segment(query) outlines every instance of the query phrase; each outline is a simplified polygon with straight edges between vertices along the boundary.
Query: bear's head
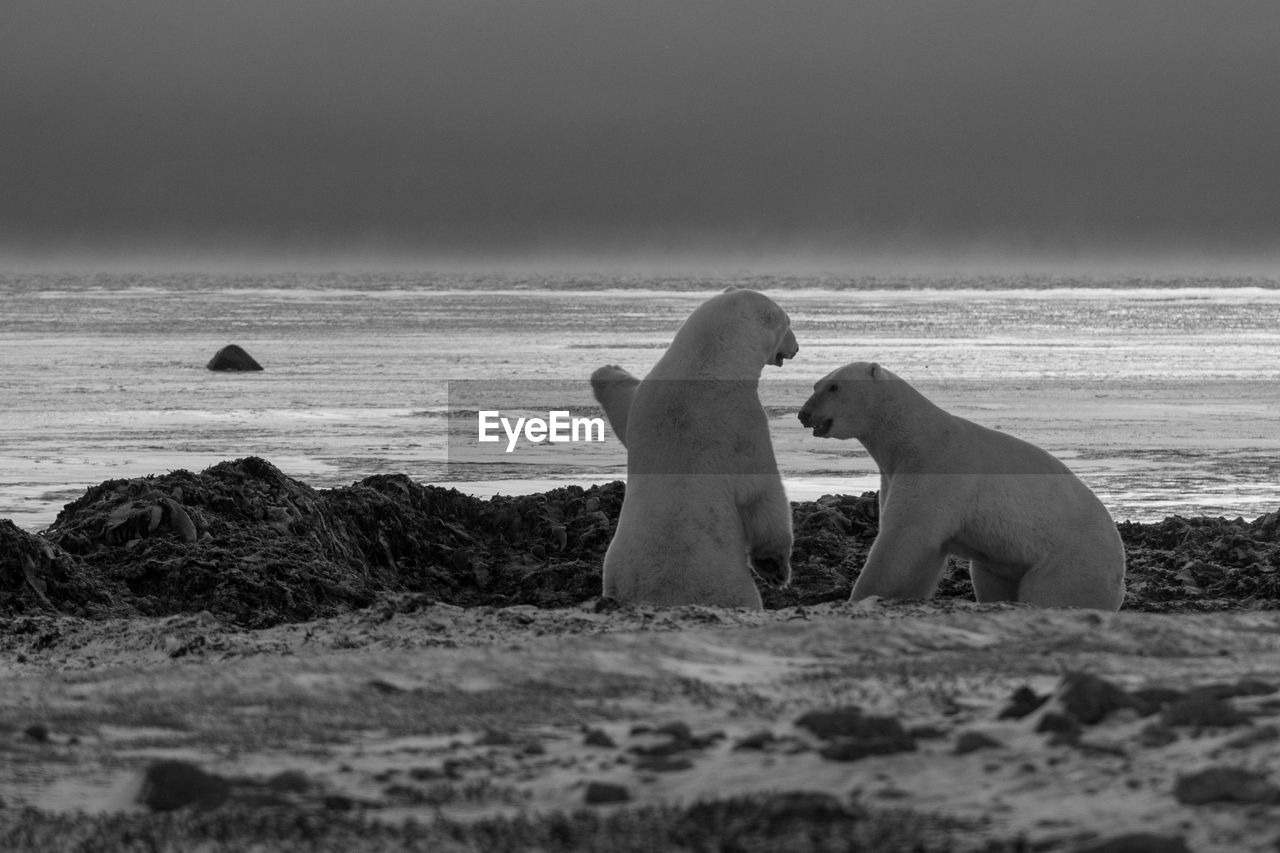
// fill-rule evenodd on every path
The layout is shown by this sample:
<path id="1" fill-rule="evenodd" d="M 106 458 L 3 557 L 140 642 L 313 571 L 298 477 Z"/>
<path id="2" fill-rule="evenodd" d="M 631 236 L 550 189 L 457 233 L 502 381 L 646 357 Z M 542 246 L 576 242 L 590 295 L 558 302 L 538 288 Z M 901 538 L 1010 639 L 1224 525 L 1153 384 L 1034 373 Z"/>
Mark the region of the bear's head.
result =
<path id="1" fill-rule="evenodd" d="M 760 364 L 782 365 L 784 360 L 792 358 L 798 353 L 798 342 L 790 327 L 789 317 L 775 302 L 757 291 L 731 286 L 722 293 L 707 301 L 694 314 L 702 313 L 720 335 L 730 335 L 734 337 L 735 349 L 758 354 Z"/>
<path id="2" fill-rule="evenodd" d="M 813 436 L 843 439 L 855 438 L 862 439 L 871 433 L 879 419 L 881 402 L 887 392 L 894 386 L 888 383 L 901 383 L 899 377 L 875 363 L 853 362 L 835 370 L 815 383 L 813 393 L 797 415 L 804 427 L 812 428 Z"/>

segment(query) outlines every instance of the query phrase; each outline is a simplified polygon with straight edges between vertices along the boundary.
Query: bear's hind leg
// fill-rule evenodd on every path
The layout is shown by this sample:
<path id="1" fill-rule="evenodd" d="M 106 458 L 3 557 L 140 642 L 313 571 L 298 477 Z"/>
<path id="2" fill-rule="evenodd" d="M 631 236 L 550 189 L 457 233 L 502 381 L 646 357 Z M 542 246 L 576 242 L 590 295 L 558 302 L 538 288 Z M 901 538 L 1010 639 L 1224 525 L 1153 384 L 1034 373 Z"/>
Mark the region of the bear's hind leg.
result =
<path id="1" fill-rule="evenodd" d="M 975 597 L 978 602 L 1018 601 L 1019 582 L 1007 572 L 1003 567 L 994 567 L 975 560 L 970 560 L 970 575 L 975 592 Z"/>
<path id="2" fill-rule="evenodd" d="M 1094 609 L 1112 612 L 1118 611 L 1123 603 L 1125 592 L 1122 572 L 1096 570 L 1082 562 L 1039 566 L 1026 574 L 1019 587 L 1018 600 L 1030 603 L 1040 607 L 1069 607 Z"/>

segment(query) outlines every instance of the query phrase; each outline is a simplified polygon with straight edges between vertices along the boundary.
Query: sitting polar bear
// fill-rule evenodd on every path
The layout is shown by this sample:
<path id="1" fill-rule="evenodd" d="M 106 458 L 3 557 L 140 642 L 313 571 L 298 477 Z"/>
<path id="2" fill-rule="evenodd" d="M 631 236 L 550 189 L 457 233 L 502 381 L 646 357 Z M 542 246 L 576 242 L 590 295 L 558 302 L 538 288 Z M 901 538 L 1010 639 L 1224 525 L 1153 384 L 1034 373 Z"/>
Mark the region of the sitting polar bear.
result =
<path id="1" fill-rule="evenodd" d="M 764 364 L 780 365 L 799 350 L 787 316 L 772 300 L 754 291 L 732 288 L 700 305 L 681 326 L 670 346 L 642 382 L 615 364 L 599 368 L 591 376 L 593 391 L 628 454 L 628 482 L 620 517 L 604 561 L 603 594 L 625 601 L 658 605 L 697 604 L 760 609 L 762 601 L 751 575 L 750 566 L 771 583 L 785 585 L 790 579 L 791 511 L 776 465 L 765 414 L 758 396 L 758 383 Z"/>
<path id="2" fill-rule="evenodd" d="M 881 470 L 880 530 L 852 592 L 852 601 L 875 595 L 887 598 L 927 598 L 933 594 L 949 554 L 968 559 L 978 601 L 1020 601 L 1046 607 L 1078 607 L 1118 611 L 1124 598 L 1125 553 L 1116 526 L 1102 503 L 1062 462 L 1037 446 L 943 411 L 900 378 L 876 364 L 856 362 L 837 369 L 816 383 L 814 392 L 799 413 L 800 422 L 819 437 L 858 438 Z"/>

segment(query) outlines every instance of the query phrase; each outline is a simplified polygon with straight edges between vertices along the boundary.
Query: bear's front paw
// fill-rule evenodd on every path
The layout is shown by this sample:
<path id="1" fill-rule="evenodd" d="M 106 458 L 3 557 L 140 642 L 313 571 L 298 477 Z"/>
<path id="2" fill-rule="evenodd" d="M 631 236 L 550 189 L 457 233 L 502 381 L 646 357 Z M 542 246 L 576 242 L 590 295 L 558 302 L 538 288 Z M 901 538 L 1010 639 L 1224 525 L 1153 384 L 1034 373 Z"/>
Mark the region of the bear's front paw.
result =
<path id="1" fill-rule="evenodd" d="M 762 579 L 771 585 L 779 587 L 788 587 L 791 577 L 791 569 L 788 555 L 781 556 L 758 553 L 752 553 L 749 559 L 751 566 Z"/>
<path id="2" fill-rule="evenodd" d="M 617 365 L 605 365 L 595 370 L 590 378 L 591 386 L 596 389 L 605 389 L 617 385 L 627 385 L 638 384 L 639 380 L 623 368 Z"/>

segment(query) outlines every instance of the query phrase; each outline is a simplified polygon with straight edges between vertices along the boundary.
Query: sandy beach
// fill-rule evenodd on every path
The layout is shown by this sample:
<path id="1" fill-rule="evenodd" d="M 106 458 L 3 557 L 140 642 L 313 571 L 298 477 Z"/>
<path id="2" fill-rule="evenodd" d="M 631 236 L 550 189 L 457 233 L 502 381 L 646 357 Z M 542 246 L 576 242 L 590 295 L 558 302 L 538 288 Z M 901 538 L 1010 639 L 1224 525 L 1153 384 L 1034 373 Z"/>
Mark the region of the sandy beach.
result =
<path id="1" fill-rule="evenodd" d="M 159 849 L 234 849 L 255 843 L 302 851 L 322 842 L 353 850 L 411 849 L 695 850 L 731 842 L 743 849 L 937 850 L 1272 849 L 1280 790 L 1269 777 L 1280 743 L 1279 519 L 1275 513 L 1250 522 L 1188 517 L 1119 525 L 1129 554 L 1129 598 L 1120 614 L 975 604 L 962 566 L 953 566 L 933 602 L 845 604 L 851 580 L 876 532 L 873 494 L 795 503 L 795 582 L 789 590 L 765 589 L 765 611 L 622 606 L 598 597 L 600 560 L 622 497 L 622 484 L 485 500 L 387 475 L 335 490 L 317 490 L 252 457 L 190 473 L 105 483 L 81 496 L 41 538 L 8 525 L 0 529 L 0 663 L 7 688 L 0 702 L 0 841 L 13 850 L 124 849 L 142 837 Z"/>

